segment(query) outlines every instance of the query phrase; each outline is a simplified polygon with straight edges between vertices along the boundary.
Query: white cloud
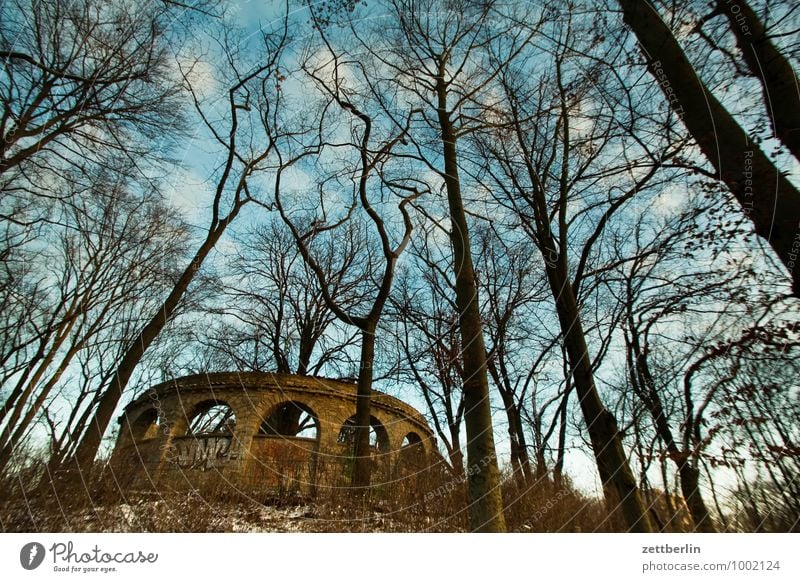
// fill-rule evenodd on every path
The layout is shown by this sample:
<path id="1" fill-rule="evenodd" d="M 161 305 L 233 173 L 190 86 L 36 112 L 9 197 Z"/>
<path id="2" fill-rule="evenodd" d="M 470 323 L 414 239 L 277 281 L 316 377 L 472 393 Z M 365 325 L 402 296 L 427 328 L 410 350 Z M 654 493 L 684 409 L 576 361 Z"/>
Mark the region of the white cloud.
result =
<path id="1" fill-rule="evenodd" d="M 684 188 L 678 186 L 670 185 L 660 192 L 653 202 L 650 210 L 655 213 L 658 217 L 665 217 L 675 215 L 684 205 L 686 201 L 686 193 Z"/>
<path id="2" fill-rule="evenodd" d="M 192 224 L 199 224 L 206 220 L 206 211 L 213 198 L 214 193 L 208 181 L 201 177 L 192 170 L 177 169 L 168 180 L 166 188 L 166 197 L 182 214 L 187 221 Z"/>
<path id="3" fill-rule="evenodd" d="M 219 88 L 219 84 L 215 74 L 215 67 L 207 61 L 202 60 L 179 55 L 174 63 L 174 74 L 177 79 L 186 84 L 202 99 L 214 96 Z"/>

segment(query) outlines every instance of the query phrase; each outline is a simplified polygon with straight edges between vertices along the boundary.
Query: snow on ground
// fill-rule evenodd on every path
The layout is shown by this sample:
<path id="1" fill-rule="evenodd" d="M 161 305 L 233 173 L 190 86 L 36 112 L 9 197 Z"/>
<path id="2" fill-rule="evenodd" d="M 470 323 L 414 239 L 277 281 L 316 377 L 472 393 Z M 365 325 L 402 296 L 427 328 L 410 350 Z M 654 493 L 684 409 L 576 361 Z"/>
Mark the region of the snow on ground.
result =
<path id="1" fill-rule="evenodd" d="M 305 532 L 392 532 L 419 531 L 431 526 L 431 519 L 415 516 L 415 527 L 406 520 L 378 506 L 356 512 L 351 508 L 334 505 L 319 507 L 311 504 L 286 506 L 261 505 L 253 502 L 217 501 L 210 503 L 197 495 L 170 499 L 143 499 L 71 508 L 62 506 L 34 507 L 21 503 L 12 508 L 6 507 L 0 519 L 4 531 L 126 532 L 278 532 L 282 533 Z"/>

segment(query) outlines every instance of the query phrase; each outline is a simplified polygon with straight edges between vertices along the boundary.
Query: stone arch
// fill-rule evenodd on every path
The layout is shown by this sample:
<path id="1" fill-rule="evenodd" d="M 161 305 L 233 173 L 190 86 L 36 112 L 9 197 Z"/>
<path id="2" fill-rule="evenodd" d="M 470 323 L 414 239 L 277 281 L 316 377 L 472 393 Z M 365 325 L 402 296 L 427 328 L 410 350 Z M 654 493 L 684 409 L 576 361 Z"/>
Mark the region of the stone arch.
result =
<path id="1" fill-rule="evenodd" d="M 424 462 L 425 458 L 425 449 L 422 438 L 416 431 L 410 431 L 405 436 L 402 442 L 400 450 L 399 459 L 402 464 L 416 466 Z"/>
<path id="2" fill-rule="evenodd" d="M 422 439 L 418 433 L 412 431 L 406 434 L 401 445 L 401 449 L 411 447 L 423 447 L 422 443 Z"/>
<path id="3" fill-rule="evenodd" d="M 370 416 L 370 446 L 381 453 L 386 453 L 390 452 L 391 448 L 388 432 L 383 424 L 374 416 Z M 338 442 L 353 447 L 355 440 L 356 422 L 355 415 L 351 415 L 342 425 L 339 432 Z"/>
<path id="4" fill-rule="evenodd" d="M 213 399 L 208 399 L 195 404 L 192 414 L 187 415 L 186 436 L 222 435 L 233 436 L 236 424 L 236 415 L 232 407 L 225 401 Z"/>
<path id="5" fill-rule="evenodd" d="M 198 487 L 217 478 L 219 471 L 242 487 L 260 491 L 267 489 L 313 491 L 319 486 L 348 486 L 352 456 L 347 453 L 349 432 L 355 428 L 354 417 L 358 392 L 354 384 L 337 380 L 281 374 L 246 372 L 223 372 L 197 375 L 174 379 L 155 386 L 128 405 L 119 420 L 122 425 L 113 460 L 129 467 L 133 458 L 138 468 L 132 482 L 148 484 L 153 474 L 160 483 L 182 488 L 189 482 Z M 433 433 L 419 412 L 397 398 L 374 391 L 371 424 L 375 481 L 390 478 L 404 454 L 402 444 L 416 444 L 418 436 L 425 453 L 423 462 L 430 461 L 437 451 Z M 266 421 L 287 404 L 301 410 L 300 416 L 290 415 L 297 428 L 278 427 L 278 422 L 267 423 L 275 430 L 259 430 Z M 137 426 L 136 434 L 152 434 L 150 426 L 156 415 L 154 408 L 158 410 L 158 437 L 137 443 L 130 438 L 130 426 Z M 317 437 L 301 429 L 303 412 L 316 419 Z M 213 407 L 229 408 L 203 429 L 199 416 L 214 416 Z M 402 464 L 406 474 L 418 473 L 417 465 Z"/>
<path id="6" fill-rule="evenodd" d="M 156 408 L 152 407 L 146 409 L 136 416 L 135 420 L 126 419 L 131 439 L 135 442 L 139 442 L 159 437 L 159 414 Z"/>
<path id="7" fill-rule="evenodd" d="M 287 400 L 274 405 L 270 409 L 269 413 L 264 416 L 257 433 L 260 436 L 278 436 L 300 438 L 319 441 L 321 436 L 320 416 L 308 405 L 301 401 L 295 400 Z"/>
<path id="8" fill-rule="evenodd" d="M 234 450 L 234 436 L 236 429 L 236 415 L 233 408 L 227 401 L 213 397 L 199 400 L 190 408 L 191 412 L 182 416 L 178 431 L 170 437 L 168 452 L 165 448 L 165 461 L 183 471 L 194 471 L 205 472 L 211 470 L 220 471 L 230 464 Z"/>

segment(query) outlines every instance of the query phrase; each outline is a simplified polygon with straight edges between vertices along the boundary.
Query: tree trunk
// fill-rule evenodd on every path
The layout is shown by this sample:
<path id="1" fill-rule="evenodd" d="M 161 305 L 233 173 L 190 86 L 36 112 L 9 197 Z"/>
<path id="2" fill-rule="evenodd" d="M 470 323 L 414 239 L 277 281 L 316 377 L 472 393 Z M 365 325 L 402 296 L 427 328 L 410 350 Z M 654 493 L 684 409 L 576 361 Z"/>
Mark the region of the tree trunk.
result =
<path id="1" fill-rule="evenodd" d="M 728 1 L 724 0 L 717 0 L 717 10 L 728 17 L 730 26 L 743 57 L 753 76 L 761 82 L 764 94 L 764 104 L 775 135 L 790 151 L 800 161 L 800 93 L 796 76 L 791 64 L 769 39 L 762 23 L 745 0 Z"/>
<path id="2" fill-rule="evenodd" d="M 516 407 L 512 405 L 505 405 L 507 420 L 509 424 L 508 431 L 510 443 L 510 456 L 515 478 L 521 485 L 528 486 L 532 481 L 532 477 L 529 459 L 521 441 L 523 437 L 520 428 L 516 412 Z"/>
<path id="3" fill-rule="evenodd" d="M 450 424 L 449 427 L 451 436 L 450 441 L 451 445 L 448 450 L 448 455 L 452 467 L 457 477 L 463 477 L 465 469 L 463 455 L 460 443 L 460 423 L 455 424 Z"/>
<path id="4" fill-rule="evenodd" d="M 459 313 L 459 325 L 462 343 L 463 365 L 464 415 L 467 439 L 469 509 L 471 530 L 479 532 L 502 532 L 506 531 L 493 432 L 489 396 L 486 355 L 478 299 L 478 293 L 470 247 L 470 238 L 461 194 L 457 163 L 456 136 L 446 104 L 447 88 L 444 78 L 444 63 L 440 63 L 439 75 L 437 79 L 438 117 L 442 140 L 445 169 L 445 181 L 451 220 L 451 240 L 453 244 L 456 303 Z"/>
<path id="5" fill-rule="evenodd" d="M 525 477 L 525 481 L 527 485 L 532 485 L 534 482 L 533 474 L 531 470 L 531 462 L 525 435 L 521 412 L 519 406 L 514 406 L 514 419 L 516 424 L 516 428 L 518 443 L 518 451 L 519 461 Z M 537 478 L 541 478 L 547 474 L 546 463 L 544 459 L 544 451 L 542 447 L 538 447 L 536 455 L 537 463 L 536 468 Z"/>
<path id="6" fill-rule="evenodd" d="M 300 341 L 298 353 L 298 360 L 297 375 L 307 375 L 309 368 L 315 344 L 315 340 L 313 340 L 313 332 L 308 329 L 309 324 L 304 324 L 301 328 Z"/>
<path id="7" fill-rule="evenodd" d="M 533 476 L 531 470 L 530 461 L 525 441 L 524 430 L 519 409 L 516 405 L 513 393 L 509 390 L 501 377 L 496 365 L 490 362 L 488 368 L 501 395 L 503 402 L 508 424 L 508 431 L 510 443 L 510 458 L 515 480 L 529 487 L 533 482 Z"/>
<path id="8" fill-rule="evenodd" d="M 557 263 L 548 262 L 546 269 L 552 293 L 554 298 L 572 372 L 575 388 L 592 445 L 609 510 L 612 514 L 619 512 L 629 532 L 651 532 L 652 528 L 647 510 L 628 462 L 613 414 L 604 407 L 594 383 L 591 363 L 574 292 L 562 257 Z"/>
<path id="9" fill-rule="evenodd" d="M 676 520 L 678 511 L 673 502 L 673 498 L 670 487 L 668 472 L 668 464 L 666 458 L 662 458 L 659 463 L 665 500 L 665 504 L 669 513 L 669 518 L 668 523 L 671 523 Z"/>
<path id="10" fill-rule="evenodd" d="M 39 413 L 50 393 L 64 373 L 75 354 L 83 347 L 82 341 L 76 345 L 72 346 L 63 358 L 52 376 L 41 389 L 21 420 L 14 425 L 8 424 L 6 428 L 9 432 L 13 428 L 13 432 L 6 438 L 6 430 L 1 437 L 4 443 L 0 451 L 0 475 L 12 459 L 17 446 L 29 430 L 35 418 Z M 20 404 L 19 411 L 23 408 Z"/>
<path id="11" fill-rule="evenodd" d="M 17 407 L 23 406 L 29 396 L 27 390 L 30 389 L 31 383 L 28 379 L 39 361 L 44 358 L 52 331 L 48 331 L 40 338 L 38 347 L 36 352 L 27 363 L 14 388 L 8 396 L 0 409 L 0 426 L 4 421 L 7 414 L 12 411 L 15 411 Z M 37 368 L 43 373 L 54 357 L 55 353 L 51 347 L 44 369 L 41 367 Z M 63 342 L 66 338 L 65 334 L 59 341 L 60 333 L 56 337 L 56 342 Z M 17 401 L 22 398 L 21 404 L 17 404 Z M 17 422 L 12 419 L 11 424 Z M 39 381 L 37 378 L 33 384 Z"/>
<path id="12" fill-rule="evenodd" d="M 699 490 L 699 470 L 690 464 L 688 458 L 679 465 L 679 472 L 682 494 L 695 524 L 695 531 L 706 533 L 715 533 L 716 529 Z"/>
<path id="13" fill-rule="evenodd" d="M 371 473 L 370 429 L 371 423 L 371 403 L 374 355 L 375 351 L 375 324 L 369 324 L 362 332 L 362 340 L 359 375 L 357 385 L 356 419 L 354 450 L 354 462 L 351 483 L 354 488 L 359 488 L 363 494 L 370 485 Z"/>
<path id="14" fill-rule="evenodd" d="M 793 293 L 800 295 L 800 269 L 796 268 L 800 243 L 800 193 L 749 137 L 732 116 L 710 92 L 698 76 L 669 28 L 649 2 L 640 0 L 618 0 L 624 14 L 624 21 L 632 29 L 648 57 L 650 70 L 658 81 L 666 97 L 674 107 L 705 156 L 715 169 L 719 180 L 725 183 L 754 225 L 755 231 L 769 243 L 787 268 L 793 281 Z"/>
<path id="15" fill-rule="evenodd" d="M 655 531 L 659 532 L 663 532 L 665 528 L 665 524 L 659 515 L 656 501 L 655 501 L 651 487 L 643 481 L 640 488 L 646 504 L 649 509 L 649 513 L 651 520 L 655 526 Z"/>
<path id="16" fill-rule="evenodd" d="M 542 484 L 546 482 L 548 474 L 547 462 L 545 455 L 544 446 L 540 447 L 537 447 L 535 456 L 536 460 L 535 475 L 535 484 Z"/>
<path id="17" fill-rule="evenodd" d="M 631 328 L 630 349 L 634 360 L 635 378 L 634 390 L 647 408 L 653 419 L 656 432 L 665 445 L 668 454 L 675 464 L 679 473 L 681 485 L 681 492 L 694 522 L 696 531 L 707 533 L 715 533 L 716 529 L 705 504 L 699 486 L 699 471 L 691 466 L 689 453 L 680 450 L 677 445 L 667 419 L 659 393 L 656 389 L 654 380 L 650 371 L 646 356 L 643 352 L 636 331 Z"/>
<path id="18" fill-rule="evenodd" d="M 81 309 L 82 302 L 79 302 L 77 308 L 66 316 L 67 322 L 66 327 L 57 331 L 53 344 L 47 351 L 45 342 L 41 342 L 36 354 L 26 366 L 12 393 L 6 400 L 0 412 L 0 425 L 6 420 L 7 414 L 12 414 L 6 423 L 3 433 L 0 437 L 0 443 L 5 443 L 7 436 L 17 423 L 32 393 L 52 363 L 77 321 L 76 312 Z"/>
<path id="19" fill-rule="evenodd" d="M 556 459 L 553 467 L 554 479 L 556 486 L 560 488 L 563 483 L 563 471 L 566 447 L 566 427 L 568 407 L 568 403 L 572 386 L 569 378 L 567 378 L 564 396 L 560 405 L 559 418 L 559 429 L 557 451 Z"/>

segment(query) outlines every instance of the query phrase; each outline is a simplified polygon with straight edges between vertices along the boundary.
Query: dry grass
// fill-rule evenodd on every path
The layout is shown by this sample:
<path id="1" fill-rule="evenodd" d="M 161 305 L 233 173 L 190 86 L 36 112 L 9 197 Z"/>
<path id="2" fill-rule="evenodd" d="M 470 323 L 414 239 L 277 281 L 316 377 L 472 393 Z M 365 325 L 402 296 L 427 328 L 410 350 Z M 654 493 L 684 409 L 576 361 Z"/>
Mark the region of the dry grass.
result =
<path id="1" fill-rule="evenodd" d="M 348 487 L 344 478 L 329 479 L 312 489 L 299 487 L 296 482 L 285 481 L 265 487 L 236 483 L 223 473 L 209 470 L 199 478 L 195 473 L 155 484 L 132 479 L 125 468 L 113 469 L 105 463 L 98 464 L 91 480 L 85 481 L 67 473 L 49 475 L 41 463 L 32 462 L 0 482 L 0 529 L 6 532 L 238 532 L 256 531 L 297 532 L 468 532 L 467 494 L 464 479 L 439 467 L 380 476 L 369 490 L 361 494 Z M 558 487 L 547 477 L 528 485 L 505 474 L 502 485 L 507 527 L 511 532 L 598 532 L 621 531 L 621 526 L 610 518 L 602 501 L 579 492 L 565 479 Z M 682 531 L 684 516 L 666 520 L 666 505 L 657 502 L 653 509 L 669 527 L 664 531 Z"/>

